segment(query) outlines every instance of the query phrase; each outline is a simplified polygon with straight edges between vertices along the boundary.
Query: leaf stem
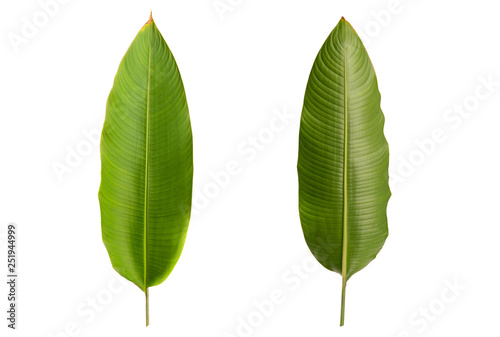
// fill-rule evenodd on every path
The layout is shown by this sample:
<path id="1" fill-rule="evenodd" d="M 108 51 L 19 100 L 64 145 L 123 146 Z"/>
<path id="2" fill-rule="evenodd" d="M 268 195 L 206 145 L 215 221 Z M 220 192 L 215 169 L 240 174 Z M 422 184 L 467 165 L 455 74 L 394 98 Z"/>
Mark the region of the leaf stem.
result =
<path id="1" fill-rule="evenodd" d="M 345 309 L 345 302 L 346 284 L 346 280 L 344 276 L 342 279 L 342 292 L 341 307 L 341 311 L 340 326 L 342 326 L 344 325 Z"/>
<path id="2" fill-rule="evenodd" d="M 146 301 L 145 305 L 146 311 L 146 328 L 149 324 L 149 288 L 146 288 L 145 293 Z"/>

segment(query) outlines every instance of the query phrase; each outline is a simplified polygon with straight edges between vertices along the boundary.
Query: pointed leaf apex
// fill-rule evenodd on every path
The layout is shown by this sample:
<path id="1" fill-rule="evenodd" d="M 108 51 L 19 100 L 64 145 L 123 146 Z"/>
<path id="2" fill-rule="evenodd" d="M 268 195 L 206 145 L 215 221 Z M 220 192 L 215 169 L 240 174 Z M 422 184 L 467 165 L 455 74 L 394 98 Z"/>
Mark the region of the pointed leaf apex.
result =
<path id="1" fill-rule="evenodd" d="M 355 33 L 356 31 L 350 23 L 342 16 L 340 22 L 339 20 L 339 24 L 342 23 L 347 24 Z"/>
<path id="2" fill-rule="evenodd" d="M 142 30 L 148 25 L 154 22 L 153 19 L 152 15 L 152 11 L 151 10 L 149 20 L 147 21 L 141 29 Z"/>

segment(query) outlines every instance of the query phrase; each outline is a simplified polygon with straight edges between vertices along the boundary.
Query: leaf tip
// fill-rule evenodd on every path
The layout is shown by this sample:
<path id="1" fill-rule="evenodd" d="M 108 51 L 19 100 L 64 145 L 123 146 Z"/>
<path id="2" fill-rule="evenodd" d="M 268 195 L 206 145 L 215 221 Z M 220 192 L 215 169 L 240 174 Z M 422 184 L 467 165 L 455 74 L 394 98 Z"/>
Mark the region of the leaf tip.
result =
<path id="1" fill-rule="evenodd" d="M 355 33 L 356 31 L 350 23 L 342 16 L 339 22 L 339 24 L 342 23 L 347 24 Z"/>
<path id="2" fill-rule="evenodd" d="M 154 21 L 152 15 L 152 11 L 151 9 L 149 19 L 144 25 L 142 28 L 143 29 L 149 24 L 153 23 Z"/>

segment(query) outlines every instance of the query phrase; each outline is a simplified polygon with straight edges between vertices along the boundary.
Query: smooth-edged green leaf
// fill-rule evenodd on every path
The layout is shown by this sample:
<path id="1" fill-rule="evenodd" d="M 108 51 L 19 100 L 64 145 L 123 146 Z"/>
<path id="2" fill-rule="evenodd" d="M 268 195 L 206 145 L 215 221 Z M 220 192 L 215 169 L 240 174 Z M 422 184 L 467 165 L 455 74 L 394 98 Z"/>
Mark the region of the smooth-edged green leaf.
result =
<path id="1" fill-rule="evenodd" d="M 305 239 L 312 253 L 323 266 L 342 275 L 343 279 L 341 326 L 344 320 L 345 286 L 349 278 L 369 264 L 382 248 L 388 234 L 386 210 L 390 192 L 388 182 L 388 166 L 389 158 L 388 145 L 383 133 L 384 117 L 380 107 L 380 96 L 376 76 L 368 55 L 360 39 L 349 23 L 343 17 L 329 36 L 316 57 L 307 85 L 300 125 L 298 166 L 300 219 Z"/>
<path id="2" fill-rule="evenodd" d="M 192 133 L 185 92 L 178 68 L 170 50 L 151 17 L 134 39 L 121 62 L 107 101 L 106 116 L 101 139 L 101 183 L 99 193 L 101 216 L 102 237 L 113 266 L 118 273 L 135 284 L 147 294 L 147 289 L 163 282 L 171 272 L 179 258 L 186 238 L 191 210 L 193 167 Z"/>

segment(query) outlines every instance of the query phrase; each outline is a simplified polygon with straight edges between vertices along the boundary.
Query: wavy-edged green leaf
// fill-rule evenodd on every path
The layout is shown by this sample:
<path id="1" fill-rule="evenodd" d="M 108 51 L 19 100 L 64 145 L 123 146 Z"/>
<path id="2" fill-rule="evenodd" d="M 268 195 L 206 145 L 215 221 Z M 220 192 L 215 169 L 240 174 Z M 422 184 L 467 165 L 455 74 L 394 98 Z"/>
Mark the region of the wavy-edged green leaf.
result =
<path id="1" fill-rule="evenodd" d="M 114 268 L 119 274 L 134 283 L 146 293 L 147 325 L 149 320 L 148 303 L 148 288 L 162 283 L 171 272 L 179 258 L 186 238 L 191 210 L 193 166 L 192 133 L 185 92 L 179 71 L 173 56 L 151 17 L 137 35 L 120 63 L 106 106 L 106 116 L 101 139 L 101 182 L 99 194 L 103 240 Z"/>
<path id="2" fill-rule="evenodd" d="M 384 117 L 380 107 L 380 96 L 375 72 L 368 55 L 360 39 L 349 23 L 343 17 L 325 42 L 316 58 L 308 81 L 301 118 L 299 140 L 298 174 L 299 180 L 299 209 L 302 228 L 308 246 L 315 257 L 326 268 L 342 275 L 341 326 L 344 321 L 345 293 L 346 284 L 350 277 L 370 263 L 382 248 L 388 234 L 386 210 L 390 192 L 388 182 L 388 164 L 389 158 L 388 145 L 383 133 Z"/>

